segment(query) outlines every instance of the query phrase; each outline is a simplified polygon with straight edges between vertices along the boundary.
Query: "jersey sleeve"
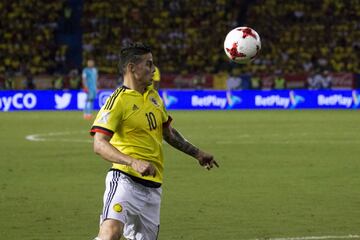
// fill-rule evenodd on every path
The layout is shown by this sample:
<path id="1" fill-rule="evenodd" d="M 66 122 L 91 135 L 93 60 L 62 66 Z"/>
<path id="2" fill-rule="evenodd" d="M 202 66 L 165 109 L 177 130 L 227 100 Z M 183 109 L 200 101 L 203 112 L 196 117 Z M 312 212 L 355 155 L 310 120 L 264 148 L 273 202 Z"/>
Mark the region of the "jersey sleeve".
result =
<path id="1" fill-rule="evenodd" d="M 86 69 L 83 69 L 82 74 L 82 78 L 86 78 L 87 77 L 86 74 Z"/>
<path id="2" fill-rule="evenodd" d="M 115 92 L 112 96 L 110 96 L 104 105 L 100 110 L 97 115 L 90 131 L 90 133 L 93 137 L 97 131 L 98 132 L 102 133 L 111 137 L 116 131 L 118 127 L 121 123 L 123 114 L 123 109 L 121 101 L 115 97 L 114 96 Z"/>

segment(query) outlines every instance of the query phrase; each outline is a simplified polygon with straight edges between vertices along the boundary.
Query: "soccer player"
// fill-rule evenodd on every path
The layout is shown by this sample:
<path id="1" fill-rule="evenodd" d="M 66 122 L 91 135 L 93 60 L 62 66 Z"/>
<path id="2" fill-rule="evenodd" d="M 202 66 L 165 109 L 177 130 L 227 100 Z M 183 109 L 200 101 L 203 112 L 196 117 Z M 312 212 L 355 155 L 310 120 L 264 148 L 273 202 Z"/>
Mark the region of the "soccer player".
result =
<path id="1" fill-rule="evenodd" d="M 95 68 L 95 63 L 93 59 L 89 59 L 87 62 L 87 67 L 83 69 L 82 76 L 83 90 L 86 92 L 87 96 L 84 111 L 84 116 L 83 114 L 84 119 L 90 120 L 92 117 L 93 106 L 97 91 L 97 87 L 98 71 L 96 67 Z"/>
<path id="2" fill-rule="evenodd" d="M 156 65 L 155 67 L 155 71 L 152 79 L 153 83 L 153 85 L 154 89 L 158 91 L 160 87 L 160 84 L 161 76 L 159 68 Z"/>
<path id="3" fill-rule="evenodd" d="M 100 219 L 100 229 L 96 240 L 118 240 L 122 236 L 128 239 L 156 240 L 158 235 L 160 220 L 160 206 L 163 176 L 163 154 L 162 147 L 163 139 L 175 148 L 195 158 L 199 164 L 209 170 L 218 165 L 213 156 L 199 149 L 189 142 L 175 129 L 171 125 L 172 118 L 168 114 L 158 93 L 152 86 L 152 79 L 155 69 L 151 49 L 140 43 L 136 43 L 121 49 L 119 66 L 124 78 L 124 85 L 113 92 L 99 112 L 91 129 L 91 133 L 94 137 L 94 152 L 113 164 L 106 177 L 106 187 L 103 199 L 103 209 Z"/>

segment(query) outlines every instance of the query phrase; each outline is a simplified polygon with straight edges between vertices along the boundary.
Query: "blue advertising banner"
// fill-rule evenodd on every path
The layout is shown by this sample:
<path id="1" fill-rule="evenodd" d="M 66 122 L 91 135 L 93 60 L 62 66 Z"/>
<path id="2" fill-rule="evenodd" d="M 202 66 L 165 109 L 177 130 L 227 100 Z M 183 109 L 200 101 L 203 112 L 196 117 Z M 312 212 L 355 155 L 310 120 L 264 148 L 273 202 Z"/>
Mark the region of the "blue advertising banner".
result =
<path id="1" fill-rule="evenodd" d="M 37 90 L 32 91 L 0 91 L 0 111 L 7 111 L 30 110 L 80 110 L 84 109 L 86 98 L 86 93 L 79 91 L 73 90 L 69 91 Z M 107 98 L 112 94 L 112 90 L 102 90 L 97 93 L 97 98 L 94 103 L 95 109 L 99 109 L 105 102 Z"/>
<path id="2" fill-rule="evenodd" d="M 320 90 L 316 91 L 302 90 L 271 90 L 267 91 L 247 90 L 230 91 L 216 90 L 161 90 L 160 95 L 163 99 L 168 110 L 220 110 L 243 109 L 358 109 L 360 104 L 360 91 L 354 90 Z M 79 91 L 66 91 L 36 90 L 34 91 L 0 91 L 0 111 L 43 110 L 81 110 L 85 107 L 86 93 Z M 98 92 L 94 105 L 95 109 L 99 109 L 106 101 L 111 94 L 113 90 L 102 90 Z"/>
<path id="3" fill-rule="evenodd" d="M 324 90 L 320 91 L 298 90 L 277 90 L 261 91 L 251 90 L 229 91 L 195 91 L 165 90 L 161 92 L 161 94 L 167 108 L 170 109 L 181 109 L 185 110 L 190 109 L 196 110 L 197 109 L 217 109 L 221 110 L 230 109 L 358 109 L 360 102 L 360 93 L 355 90 Z"/>

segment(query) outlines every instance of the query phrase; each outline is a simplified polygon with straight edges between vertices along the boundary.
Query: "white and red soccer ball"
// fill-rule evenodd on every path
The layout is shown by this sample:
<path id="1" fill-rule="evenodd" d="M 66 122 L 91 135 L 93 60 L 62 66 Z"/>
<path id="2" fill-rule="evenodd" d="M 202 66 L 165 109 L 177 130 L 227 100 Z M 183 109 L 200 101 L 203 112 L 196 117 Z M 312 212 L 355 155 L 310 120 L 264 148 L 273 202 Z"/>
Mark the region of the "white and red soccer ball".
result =
<path id="1" fill-rule="evenodd" d="M 261 47 L 261 42 L 259 34 L 253 29 L 248 27 L 237 27 L 229 32 L 226 37 L 224 43 L 224 49 L 227 56 L 233 61 L 237 63 L 246 63 L 250 62 L 256 58 L 260 51 Z"/>

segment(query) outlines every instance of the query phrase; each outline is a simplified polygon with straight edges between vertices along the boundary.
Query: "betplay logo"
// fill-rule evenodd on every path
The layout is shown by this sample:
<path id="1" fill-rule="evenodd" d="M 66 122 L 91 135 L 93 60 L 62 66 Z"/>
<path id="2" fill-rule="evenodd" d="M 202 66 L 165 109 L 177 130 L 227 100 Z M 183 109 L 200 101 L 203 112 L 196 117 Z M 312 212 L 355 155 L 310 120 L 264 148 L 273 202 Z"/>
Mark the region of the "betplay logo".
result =
<path id="1" fill-rule="evenodd" d="M 318 105 L 321 106 L 345 106 L 346 108 L 350 108 L 352 104 L 353 100 L 353 97 L 349 97 L 339 94 L 335 94 L 327 96 L 320 94 L 317 99 L 318 101 Z"/>
<path id="2" fill-rule="evenodd" d="M 278 95 L 272 95 L 264 97 L 260 95 L 256 95 L 255 98 L 255 106 L 268 107 L 281 107 L 286 108 L 288 107 L 290 103 L 290 99 L 286 97 L 282 97 Z"/>
<path id="3" fill-rule="evenodd" d="M 255 98 L 255 106 L 266 107 L 276 107 L 291 108 L 291 109 L 295 108 L 301 103 L 305 101 L 305 98 L 301 96 L 294 93 L 294 91 L 290 91 L 289 93 L 289 97 L 283 97 L 279 95 L 272 95 L 264 97 L 260 95 L 256 95 Z"/>
<path id="4" fill-rule="evenodd" d="M 219 107 L 222 109 L 224 109 L 227 103 L 227 99 L 225 98 L 220 98 L 215 95 L 210 95 L 202 97 L 196 96 L 198 95 L 193 95 L 191 98 L 191 105 L 194 107 L 198 107 L 196 106 L 203 107 L 208 107 L 212 106 Z"/>

